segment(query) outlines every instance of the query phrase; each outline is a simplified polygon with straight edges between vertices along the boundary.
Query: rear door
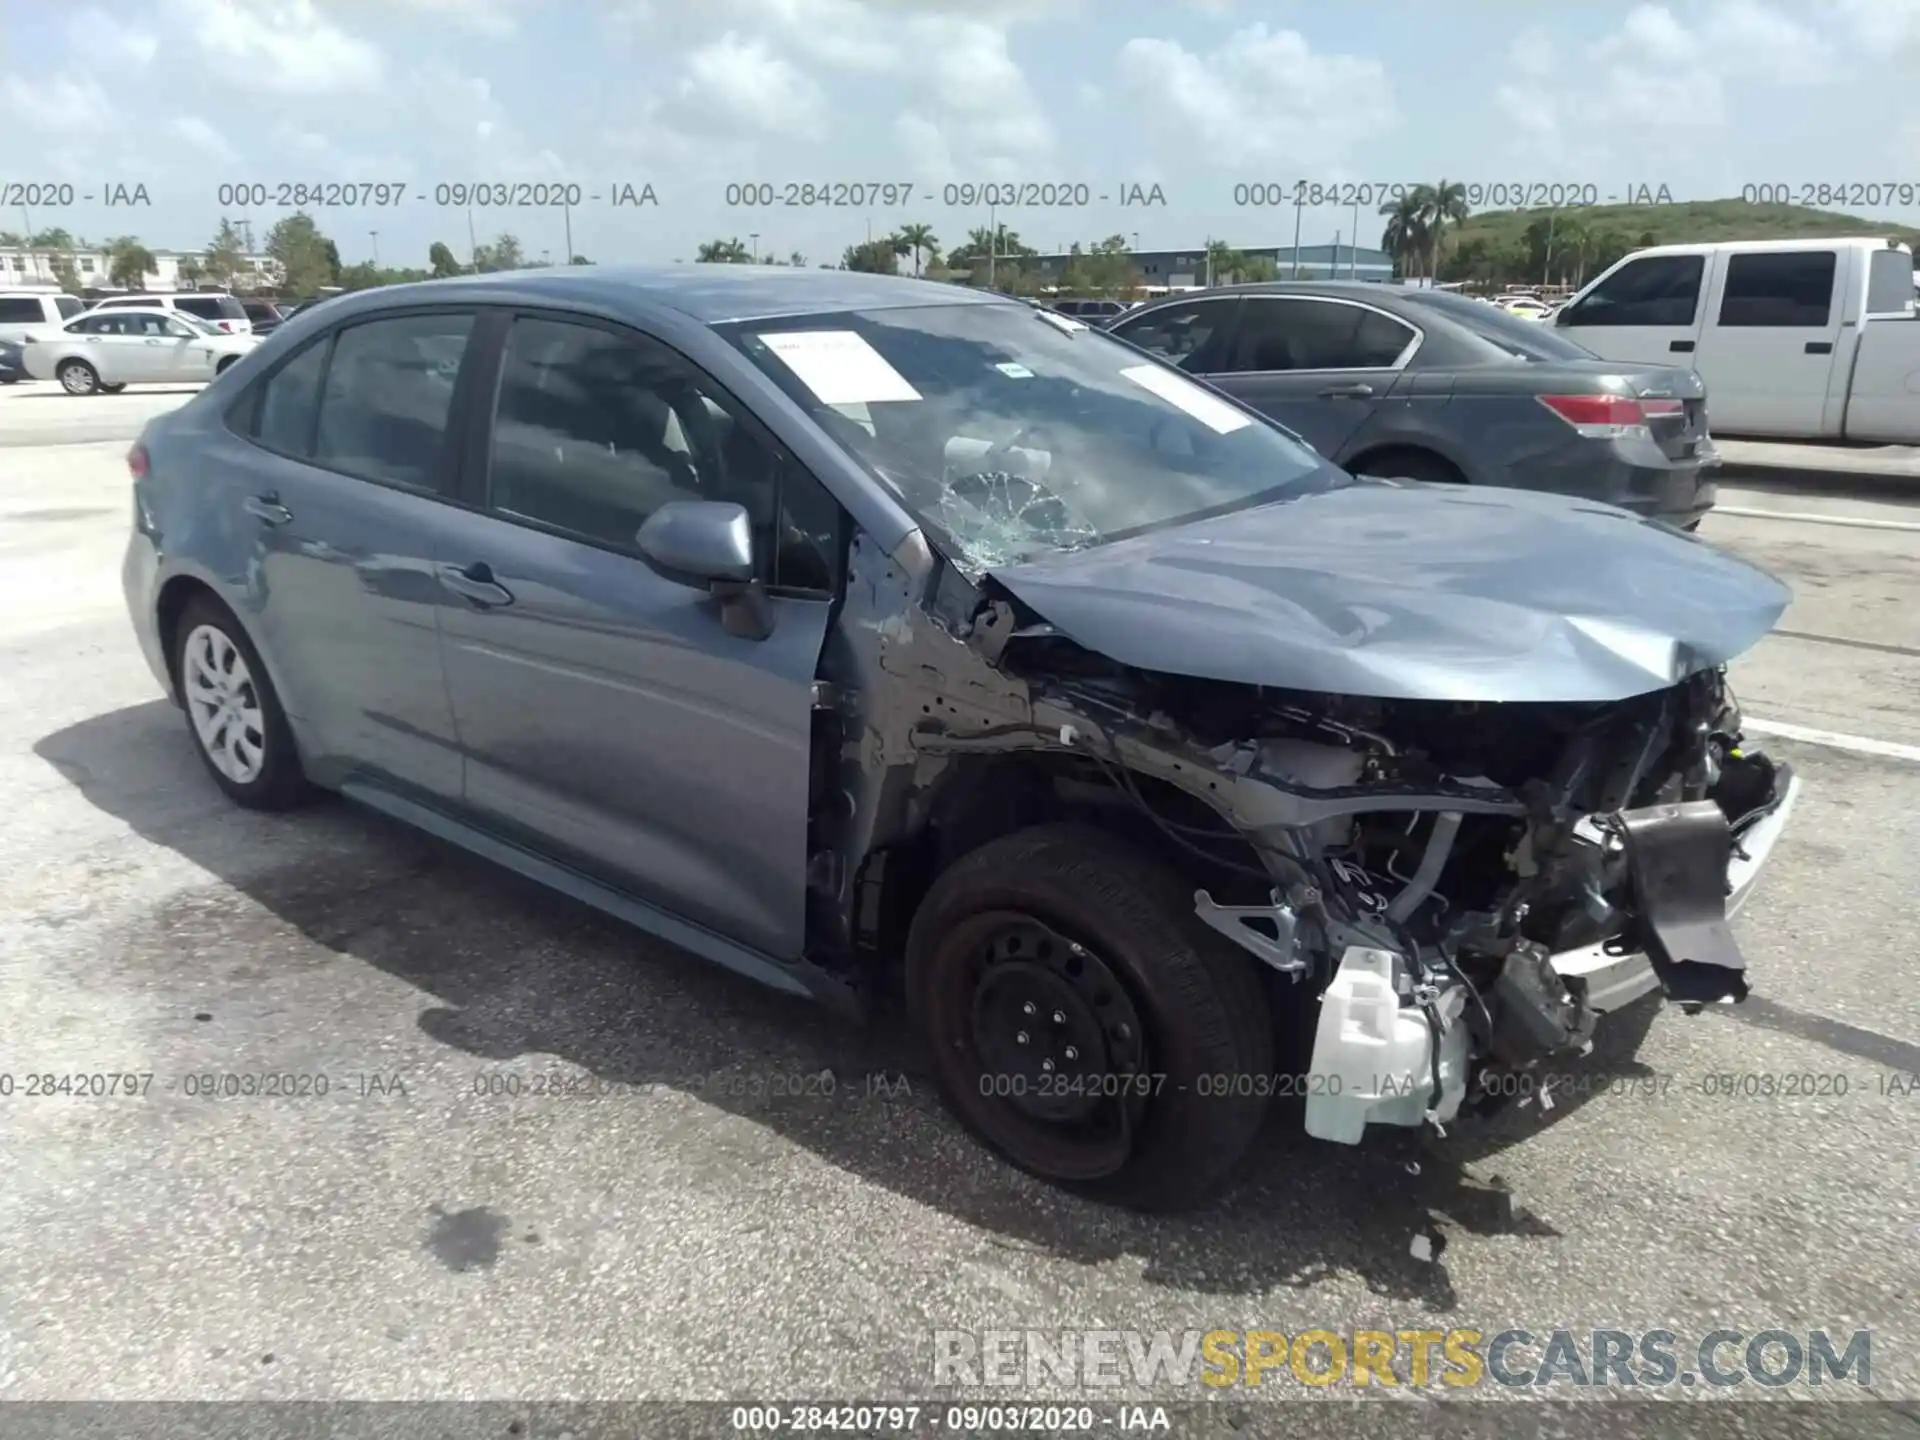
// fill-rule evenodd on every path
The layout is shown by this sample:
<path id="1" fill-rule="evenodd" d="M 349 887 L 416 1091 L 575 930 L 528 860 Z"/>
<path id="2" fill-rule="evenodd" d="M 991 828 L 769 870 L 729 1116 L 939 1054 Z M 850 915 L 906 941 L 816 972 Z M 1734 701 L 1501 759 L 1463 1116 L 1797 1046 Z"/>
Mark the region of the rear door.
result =
<path id="1" fill-rule="evenodd" d="M 458 465 L 449 430 L 476 313 L 466 307 L 436 307 L 358 320 L 301 347 L 252 388 L 229 422 L 251 443 L 232 520 L 254 536 L 249 570 L 262 644 L 316 780 L 332 785 L 357 776 L 434 801 L 459 803 L 463 768 L 441 657 L 439 614 L 452 598 L 440 584 L 436 570 Z"/>
<path id="2" fill-rule="evenodd" d="M 1204 378 L 1304 437 L 1323 457 L 1337 461 L 1349 440 L 1360 431 L 1393 388 L 1422 338 L 1414 326 L 1358 301 L 1311 296 L 1250 295 L 1242 305 L 1223 367 Z"/>
<path id="3" fill-rule="evenodd" d="M 1709 315 L 1694 362 L 1707 386 L 1710 422 L 1716 432 L 1809 437 L 1821 435 L 1845 316 L 1839 297 L 1846 292 L 1848 254 L 1835 247 L 1812 245 L 1805 248 L 1729 251 L 1721 254 L 1709 293 Z"/>
<path id="4" fill-rule="evenodd" d="M 161 323 L 159 315 L 120 311 L 107 311 L 83 318 L 77 325 L 85 327 L 86 335 L 82 357 L 90 359 L 106 384 L 146 383 L 165 378 L 163 358 L 155 346 L 147 343 L 152 337 L 147 326 Z"/>
<path id="5" fill-rule="evenodd" d="M 1570 339 L 1602 357 L 1654 366 L 1692 366 L 1699 337 L 1707 275 L 1707 254 L 1701 253 L 1642 256 L 1630 259 L 1598 283 L 1588 294 L 1554 314 L 1553 324 L 1567 331 Z"/>
<path id="6" fill-rule="evenodd" d="M 797 958 L 804 943 L 814 681 L 836 587 L 839 506 L 733 397 L 673 348 L 636 330 L 571 315 L 528 312 L 514 316 L 496 353 L 499 373 L 480 388 L 495 401 L 489 425 L 471 436 L 464 509 L 453 513 L 441 576 L 454 603 L 444 614 L 446 674 L 467 759 L 466 803 L 496 828 L 663 909 L 779 959 Z M 638 551 L 637 532 L 654 510 L 673 500 L 726 500 L 747 508 L 774 624 L 765 639 L 729 634 L 711 589 L 657 573 Z"/>

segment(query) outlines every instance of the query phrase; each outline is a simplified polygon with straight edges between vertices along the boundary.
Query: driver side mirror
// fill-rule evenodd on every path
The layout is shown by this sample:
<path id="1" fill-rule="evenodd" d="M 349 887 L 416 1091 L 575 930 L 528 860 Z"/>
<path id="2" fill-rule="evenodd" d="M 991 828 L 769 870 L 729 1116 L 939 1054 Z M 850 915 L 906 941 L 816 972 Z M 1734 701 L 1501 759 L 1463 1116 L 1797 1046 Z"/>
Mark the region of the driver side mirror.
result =
<path id="1" fill-rule="evenodd" d="M 755 577 L 752 528 L 746 510 L 738 503 L 684 500 L 667 502 L 648 517 L 635 536 L 640 552 L 662 573 L 685 584 L 703 585 L 720 601 L 723 627 L 728 635 L 762 641 L 772 633 L 772 615 L 763 586 Z"/>

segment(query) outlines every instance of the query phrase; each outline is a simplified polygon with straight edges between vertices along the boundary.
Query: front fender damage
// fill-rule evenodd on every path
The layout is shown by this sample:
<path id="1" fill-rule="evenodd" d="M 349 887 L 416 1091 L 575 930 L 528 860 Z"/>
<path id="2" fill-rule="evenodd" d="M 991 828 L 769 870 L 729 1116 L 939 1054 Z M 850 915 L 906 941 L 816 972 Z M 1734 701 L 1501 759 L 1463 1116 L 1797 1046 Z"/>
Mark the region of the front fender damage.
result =
<path id="1" fill-rule="evenodd" d="M 1322 1138 L 1354 1144 L 1370 1125 L 1444 1127 L 1468 1106 L 1472 1079 L 1585 1049 L 1597 1018 L 1581 977 L 1556 970 L 1555 955 L 1598 944 L 1621 956 L 1644 954 L 1668 996 L 1691 1005 L 1746 997 L 1745 962 L 1725 923 L 1728 865 L 1746 835 L 1787 796 L 1791 773 L 1742 748 L 1738 714 L 1714 670 L 1663 691 L 1610 704 L 1458 706 L 1311 695 L 1149 674 L 1106 662 L 1053 631 L 987 580 L 979 589 L 931 555 L 898 560 L 855 538 L 847 594 L 822 665 L 835 730 L 830 803 L 821 805 L 815 855 L 818 931 L 846 948 L 870 926 L 890 854 L 928 827 L 953 769 L 987 757 L 1032 756 L 1156 827 L 1176 856 L 1213 842 L 1192 820 L 1170 820 L 1159 797 L 1177 794 L 1257 859 L 1252 877 L 1225 869 L 1194 886 L 1195 915 L 1319 1008 L 1307 1078 L 1306 1129 Z"/>

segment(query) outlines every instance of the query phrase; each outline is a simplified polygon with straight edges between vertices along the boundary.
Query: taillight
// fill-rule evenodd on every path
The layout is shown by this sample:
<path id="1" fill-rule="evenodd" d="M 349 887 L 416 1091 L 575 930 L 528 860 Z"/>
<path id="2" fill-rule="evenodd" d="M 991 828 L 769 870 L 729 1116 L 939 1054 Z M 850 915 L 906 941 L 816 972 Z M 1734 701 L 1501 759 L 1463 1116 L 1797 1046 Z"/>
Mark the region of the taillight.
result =
<path id="1" fill-rule="evenodd" d="M 1682 402 L 1671 400 L 1650 400 L 1614 395 L 1541 395 L 1538 400 L 1586 438 L 1620 438 L 1650 435 L 1649 422 L 1652 418 L 1682 414 Z"/>
<path id="2" fill-rule="evenodd" d="M 126 460 L 130 473 L 135 480 L 141 480 L 148 476 L 150 469 L 149 455 L 143 444 L 136 443 L 128 452 Z"/>

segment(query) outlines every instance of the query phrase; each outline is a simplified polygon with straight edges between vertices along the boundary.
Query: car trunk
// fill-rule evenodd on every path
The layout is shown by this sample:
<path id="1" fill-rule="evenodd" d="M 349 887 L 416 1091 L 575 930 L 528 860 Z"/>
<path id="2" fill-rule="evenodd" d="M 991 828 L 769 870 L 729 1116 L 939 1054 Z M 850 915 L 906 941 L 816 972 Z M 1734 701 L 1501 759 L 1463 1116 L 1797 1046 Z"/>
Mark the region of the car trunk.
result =
<path id="1" fill-rule="evenodd" d="M 1609 379 L 1622 380 L 1643 403 L 1644 424 L 1668 459 L 1678 462 L 1693 459 L 1702 452 L 1708 439 L 1707 397 L 1704 383 L 1693 370 L 1676 367 L 1642 367 L 1598 360 L 1591 362 L 1566 361 L 1534 362 L 1532 369 L 1540 394 L 1602 393 L 1613 388 L 1601 383 Z"/>

